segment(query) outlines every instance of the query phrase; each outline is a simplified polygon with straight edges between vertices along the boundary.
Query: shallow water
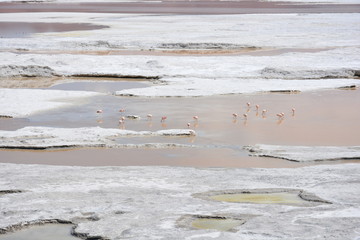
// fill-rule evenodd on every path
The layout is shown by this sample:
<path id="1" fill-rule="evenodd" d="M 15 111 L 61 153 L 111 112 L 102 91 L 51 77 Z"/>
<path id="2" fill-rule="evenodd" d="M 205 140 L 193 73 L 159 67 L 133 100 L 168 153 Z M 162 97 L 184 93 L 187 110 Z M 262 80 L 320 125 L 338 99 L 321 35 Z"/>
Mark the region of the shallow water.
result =
<path id="1" fill-rule="evenodd" d="M 149 86 L 149 83 L 144 81 L 75 81 L 77 82 L 73 82 L 57 84 L 46 89 L 64 90 L 71 91 L 90 91 L 103 93 L 107 93 L 111 94 L 117 91 L 125 89 L 138 88 L 143 88 Z"/>
<path id="2" fill-rule="evenodd" d="M 289 193 L 284 192 L 280 193 L 251 193 L 229 194 L 225 194 L 210 196 L 210 200 L 211 199 L 218 201 L 230 202 L 245 203 L 269 204 L 282 204 L 301 205 L 305 200 L 301 199 L 298 195 L 297 193 Z"/>
<path id="3" fill-rule="evenodd" d="M 75 237 L 71 235 L 71 230 L 73 225 L 69 224 L 46 224 L 44 225 L 39 225 L 27 227 L 18 231 L 11 233 L 0 235 L 0 240 L 55 240 L 79 240 L 80 238 Z"/>
<path id="4" fill-rule="evenodd" d="M 244 223 L 244 221 L 243 220 L 231 219 L 211 218 L 196 218 L 192 223 L 192 227 L 200 229 L 214 229 L 220 231 L 228 231 Z"/>
<path id="5" fill-rule="evenodd" d="M 27 37 L 32 34 L 38 33 L 53 32 L 61 32 L 76 31 L 93 30 L 98 29 L 107 28 L 107 26 L 94 25 L 85 23 L 57 23 L 35 22 L 0 22 L 0 38 L 16 38 Z"/>
<path id="6" fill-rule="evenodd" d="M 81 127 L 99 126 L 105 128 L 120 128 L 139 131 L 155 131 L 164 129 L 187 128 L 187 122 L 198 134 L 194 137 L 129 137 L 119 138 L 116 142 L 137 144 L 150 143 L 173 143 L 194 145 L 196 148 L 144 149 L 81 149 L 61 151 L 0 151 L 0 162 L 95 166 L 112 165 L 164 165 L 208 167 L 298 167 L 319 164 L 338 164 L 357 161 L 342 161 L 302 163 L 295 163 L 280 159 L 249 157 L 247 151 L 243 150 L 243 145 L 263 144 L 286 145 L 311 145 L 348 146 L 360 144 L 358 136 L 360 132 L 360 113 L 357 109 L 360 101 L 360 90 L 330 90 L 295 94 L 270 93 L 247 95 L 229 95 L 194 98 L 160 98 L 118 97 L 111 95 L 104 95 L 91 98 L 85 101 L 79 102 L 79 106 L 56 109 L 31 116 L 25 119 L 0 119 L 0 130 L 13 130 L 26 126 L 43 126 L 72 128 Z M 127 115 L 138 115 L 142 118 L 137 120 L 126 119 L 124 125 L 119 125 L 119 118 Z M 265 117 L 255 110 L 254 104 L 259 104 L 261 109 L 266 108 L 268 111 Z M 285 112 L 285 120 L 279 120 L 275 115 L 279 112 Z M 159 122 L 162 116 L 169 117 L 164 123 Z M 235 112 L 240 115 L 236 120 L 231 114 Z M 153 115 L 152 120 L 145 117 L 149 112 Z M 242 116 L 243 112 L 249 114 L 246 121 Z M 296 108 L 295 116 L 291 114 L 292 106 Z M 246 102 L 251 102 L 251 108 L 247 109 Z M 193 118 L 194 114 L 200 117 L 196 122 Z M 99 109 L 103 109 L 102 115 L 95 112 Z M 125 112 L 118 111 L 125 108 Z"/>

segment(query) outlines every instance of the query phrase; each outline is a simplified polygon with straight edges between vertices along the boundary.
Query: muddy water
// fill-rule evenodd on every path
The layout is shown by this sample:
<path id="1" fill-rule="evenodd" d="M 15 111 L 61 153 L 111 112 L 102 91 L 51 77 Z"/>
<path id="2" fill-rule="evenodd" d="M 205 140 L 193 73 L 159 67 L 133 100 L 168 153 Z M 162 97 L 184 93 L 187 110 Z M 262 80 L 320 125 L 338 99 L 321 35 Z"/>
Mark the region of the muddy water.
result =
<path id="1" fill-rule="evenodd" d="M 248 157 L 242 146 L 260 143 L 265 144 L 294 145 L 325 145 L 348 146 L 360 144 L 359 136 L 360 130 L 360 114 L 358 110 L 360 99 L 360 90 L 331 90 L 294 94 L 278 94 L 274 93 L 245 95 L 234 95 L 193 98 L 161 98 L 119 97 L 108 95 L 95 97 L 79 106 L 75 107 L 58 109 L 31 116 L 26 119 L 0 119 L 0 130 L 13 130 L 26 126 L 74 127 L 97 126 L 107 128 L 119 128 L 118 121 L 121 116 L 132 115 L 138 115 L 143 118 L 136 120 L 127 119 L 122 128 L 139 131 L 144 130 L 154 131 L 163 129 L 186 128 L 188 122 L 197 133 L 197 137 L 130 137 L 118 139 L 118 143 L 142 143 L 169 142 L 185 144 L 192 144 L 200 148 L 156 149 L 86 149 L 50 152 L 8 151 L 0 151 L 1 162 L 54 164 L 69 165 L 88 165 L 92 166 L 107 165 L 166 165 L 212 167 L 296 167 L 308 165 L 315 163 L 300 164 L 278 159 Z M 255 110 L 254 104 L 260 104 L 260 110 L 267 109 L 267 114 L 263 117 L 261 113 Z M 275 115 L 280 112 L 285 112 L 285 120 L 279 120 Z M 161 115 L 169 117 L 164 124 L 160 122 Z M 145 118 L 149 112 L 153 115 L 152 121 Z M 239 117 L 235 120 L 231 113 L 238 113 Z M 296 110 L 294 117 L 290 111 L 294 106 Z M 97 114 L 96 109 L 103 109 L 103 114 Z M 248 114 L 247 121 L 241 117 L 244 113 Z M 192 120 L 194 115 L 200 116 L 198 121 Z M 251 102 L 251 107 L 247 109 L 246 102 Z M 343 163 L 343 160 L 330 163 Z M 125 108 L 123 113 L 118 111 Z"/>
<path id="2" fill-rule="evenodd" d="M 68 224 L 47 224 L 45 225 L 39 225 L 35 226 L 27 227 L 21 230 L 6 234 L 0 236 L 0 240 L 47 240 L 51 239 L 52 240 L 78 240 L 81 238 L 77 238 L 71 235 L 72 225 Z"/>
<path id="3" fill-rule="evenodd" d="M 34 22 L 0 22 L 0 38 L 16 38 L 27 37 L 32 34 L 36 33 L 53 32 L 63 32 L 74 31 L 93 30 L 107 28 L 107 26 L 95 25 L 84 23 L 56 23 Z"/>

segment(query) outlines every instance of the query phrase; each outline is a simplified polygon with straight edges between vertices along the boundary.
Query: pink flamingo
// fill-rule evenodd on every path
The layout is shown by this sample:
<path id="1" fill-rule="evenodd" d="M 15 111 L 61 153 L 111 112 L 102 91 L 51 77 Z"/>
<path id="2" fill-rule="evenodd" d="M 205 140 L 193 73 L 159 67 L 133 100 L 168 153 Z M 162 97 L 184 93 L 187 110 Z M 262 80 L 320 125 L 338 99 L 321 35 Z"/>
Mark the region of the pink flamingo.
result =
<path id="1" fill-rule="evenodd" d="M 247 120 L 248 115 L 246 113 L 244 114 L 243 115 L 245 120 Z"/>
<path id="2" fill-rule="evenodd" d="M 187 123 L 187 127 L 190 128 L 191 124 L 189 123 Z"/>
<path id="3" fill-rule="evenodd" d="M 284 118 L 285 114 L 283 113 L 279 113 L 275 115 L 279 118 L 279 120 Z"/>
<path id="4" fill-rule="evenodd" d="M 161 117 L 161 122 L 164 122 L 167 118 L 168 117 L 165 116 Z"/>
<path id="5" fill-rule="evenodd" d="M 292 108 L 292 114 L 294 117 L 296 109 L 294 108 Z"/>
<path id="6" fill-rule="evenodd" d="M 124 111 L 125 113 L 125 109 L 120 109 L 119 112 L 123 113 Z"/>
<path id="7" fill-rule="evenodd" d="M 152 114 L 147 114 L 147 117 L 150 121 L 152 118 Z"/>
<path id="8" fill-rule="evenodd" d="M 258 111 L 260 106 L 258 104 L 254 107 L 256 107 L 256 111 Z"/>
<path id="9" fill-rule="evenodd" d="M 100 109 L 95 112 L 99 113 L 103 113 L 103 110 Z"/>
<path id="10" fill-rule="evenodd" d="M 238 116 L 238 114 L 236 113 L 234 113 L 232 114 L 234 118 L 237 118 Z"/>
<path id="11" fill-rule="evenodd" d="M 193 116 L 193 118 L 196 122 L 199 118 L 198 116 Z"/>

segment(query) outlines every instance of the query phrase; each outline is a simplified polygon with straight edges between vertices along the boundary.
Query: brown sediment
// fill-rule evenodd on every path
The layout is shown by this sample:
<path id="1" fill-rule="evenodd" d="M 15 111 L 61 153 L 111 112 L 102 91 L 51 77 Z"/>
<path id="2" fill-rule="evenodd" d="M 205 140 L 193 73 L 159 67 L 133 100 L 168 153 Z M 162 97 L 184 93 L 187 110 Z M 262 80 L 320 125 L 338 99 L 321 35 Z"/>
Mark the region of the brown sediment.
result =
<path id="1" fill-rule="evenodd" d="M 116 3 L 110 2 L 101 3 L 97 2 L 85 3 L 44 3 L 32 4 L 22 3 L 0 3 L 0 13 L 31 12 L 68 12 L 111 13 L 145 13 L 168 14 L 256 14 L 262 14 L 297 13 L 356 13 L 360 12 L 359 4 L 308 4 L 299 4 L 287 2 L 246 1 L 162 1 L 160 2 L 120 2 Z"/>
<path id="2" fill-rule="evenodd" d="M 38 33 L 53 32 L 62 32 L 75 31 L 94 30 L 99 29 L 108 28 L 108 26 L 98 25 L 94 25 L 86 23 L 57 23 L 35 22 L 0 22 L 0 38 L 15 38 L 26 37 L 32 34 Z M 1 2 L 0 5 L 1 7 Z"/>

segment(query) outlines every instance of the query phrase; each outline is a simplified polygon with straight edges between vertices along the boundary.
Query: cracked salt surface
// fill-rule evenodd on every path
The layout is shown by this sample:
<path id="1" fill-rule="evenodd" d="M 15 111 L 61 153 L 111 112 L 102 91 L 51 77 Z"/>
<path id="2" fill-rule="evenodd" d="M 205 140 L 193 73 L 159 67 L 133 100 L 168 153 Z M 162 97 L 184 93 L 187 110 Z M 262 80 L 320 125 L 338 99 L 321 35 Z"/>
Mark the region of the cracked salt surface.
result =
<path id="1" fill-rule="evenodd" d="M 289 169 L 265 169 L 261 168 L 241 169 L 149 167 L 71 167 L 32 165 L 0 164 L 0 189 L 21 189 L 25 192 L 4 195 L 0 197 L 1 213 L 0 230 L 24 222 L 42 219 L 59 219 L 76 222 L 78 226 L 76 231 L 94 236 L 99 236 L 115 239 L 127 237 L 136 239 L 163 238 L 171 239 L 176 238 L 182 239 L 211 234 L 217 235 L 219 239 L 256 239 L 260 240 L 279 239 L 315 239 L 314 236 L 321 236 L 326 239 L 353 239 L 359 236 L 357 232 L 360 211 L 359 174 L 360 168 L 359 164 L 328 165 Z M 192 194 L 210 191 L 223 191 L 235 189 L 248 189 L 252 190 L 269 188 L 298 189 L 312 193 L 332 203 L 308 207 L 301 207 L 281 205 L 233 203 L 210 201 L 193 197 Z M 217 230 L 204 230 L 175 227 L 178 219 L 188 214 L 193 215 L 241 217 L 242 214 L 256 216 L 237 228 L 237 232 L 223 232 L 219 235 Z M 97 221 L 89 221 L 88 216 L 96 216 Z"/>
<path id="2" fill-rule="evenodd" d="M 9 77 L 30 74 L 64 76 L 84 75 L 89 76 L 130 76 L 157 77 L 162 79 L 154 81 L 155 85 L 147 88 L 120 90 L 116 94 L 124 96 L 204 96 L 224 94 L 250 93 L 268 91 L 291 90 L 305 91 L 359 85 L 358 73 L 360 64 L 359 62 L 358 31 L 359 14 L 275 14 L 200 16 L 161 16 L 126 14 L 92 14 L 56 13 L 57 18 L 53 18 L 53 13 L 28 14 L 24 13 L 0 15 L 7 21 L 26 18 L 35 22 L 86 22 L 94 24 L 109 24 L 110 28 L 83 33 L 75 36 L 63 36 L 59 33 L 51 34 L 39 34 L 27 39 L 0 40 L 0 47 L 5 51 L 0 53 L 0 75 Z M 234 46 L 283 49 L 290 48 L 316 49 L 321 48 L 329 49 L 319 52 L 291 52 L 274 56 L 251 56 L 247 55 L 235 56 L 158 56 L 146 55 L 146 51 L 160 46 L 176 47 L 179 43 L 186 48 L 219 46 L 225 50 Z M 84 54 L 77 55 L 65 54 L 36 54 L 32 51 L 72 50 L 80 51 L 127 50 L 145 51 L 143 55 L 134 55 L 100 56 Z M 30 50 L 28 54 L 17 54 L 8 52 L 18 48 Z M 283 28 L 284 21 L 293 27 Z M 215 33 L 209 42 L 202 41 Z M 179 36 L 178 32 L 187 33 Z M 170 23 L 172 31 L 168 31 Z M 120 17 L 122 21 L 115 21 Z M 134 32 L 133 27 L 139 30 Z"/>
<path id="3" fill-rule="evenodd" d="M 26 127 L 15 131 L 0 131 L 0 148 L 21 149 L 39 149 L 41 150 L 55 148 L 66 148 L 89 147 L 104 147 L 108 148 L 131 147 L 149 147 L 156 148 L 179 147 L 191 147 L 191 145 L 184 145 L 173 143 L 157 143 L 135 144 L 131 144 L 127 143 L 123 144 L 118 143 L 114 140 L 121 137 L 136 136 L 186 136 L 188 137 L 196 135 L 195 131 L 190 129 L 172 129 L 160 130 L 155 132 L 145 131 L 138 132 L 134 131 L 118 129 L 106 129 L 98 127 L 82 128 L 58 128 L 36 127 Z"/>

